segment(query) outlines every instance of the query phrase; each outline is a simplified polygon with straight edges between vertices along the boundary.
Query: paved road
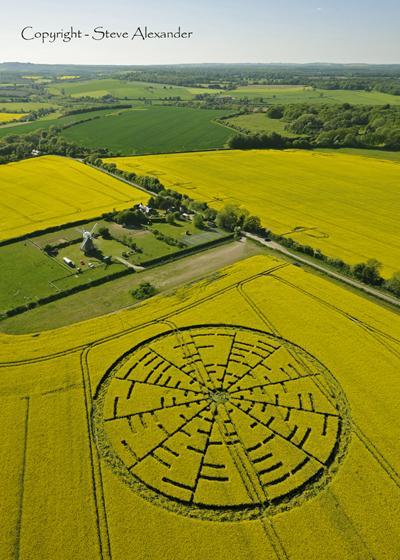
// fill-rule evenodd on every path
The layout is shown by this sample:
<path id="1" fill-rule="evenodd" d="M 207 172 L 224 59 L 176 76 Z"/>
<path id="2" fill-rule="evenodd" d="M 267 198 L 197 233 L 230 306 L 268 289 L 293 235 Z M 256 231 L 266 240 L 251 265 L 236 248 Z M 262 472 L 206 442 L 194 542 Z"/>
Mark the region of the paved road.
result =
<path id="1" fill-rule="evenodd" d="M 252 239 L 267 247 L 290 257 L 296 261 L 307 265 L 319 271 L 348 285 L 350 285 L 379 299 L 387 302 L 395 306 L 400 307 L 400 300 L 355 280 L 316 263 L 302 256 L 300 256 L 292 252 L 282 245 L 274 241 L 268 241 L 258 236 L 248 233 L 243 234 L 250 239 Z"/>

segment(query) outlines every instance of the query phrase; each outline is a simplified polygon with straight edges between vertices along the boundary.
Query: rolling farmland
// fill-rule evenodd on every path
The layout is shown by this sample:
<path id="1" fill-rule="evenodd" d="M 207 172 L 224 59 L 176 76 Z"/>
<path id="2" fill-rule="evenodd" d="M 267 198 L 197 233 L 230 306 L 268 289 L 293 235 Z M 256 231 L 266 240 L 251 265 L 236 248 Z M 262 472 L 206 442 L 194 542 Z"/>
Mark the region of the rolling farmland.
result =
<path id="1" fill-rule="evenodd" d="M 80 220 L 94 218 L 109 210 L 126 208 L 146 199 L 146 194 L 117 180 L 74 160 L 55 156 L 45 156 L 0 166 L 0 173 L 0 240 L 15 237 L 38 230 Z"/>
<path id="2" fill-rule="evenodd" d="M 10 113 L 0 112 L 0 124 L 7 123 L 13 121 L 18 120 L 26 116 L 26 113 Z"/>
<path id="3" fill-rule="evenodd" d="M 125 111 L 118 114 L 76 125 L 63 132 L 64 137 L 77 144 L 93 148 L 101 147 L 125 154 L 168 152 L 198 150 L 224 146 L 228 139 L 232 134 L 232 130 L 212 121 L 228 113 L 224 111 L 186 108 L 176 107 L 150 106 L 134 110 Z"/>
<path id="4" fill-rule="evenodd" d="M 153 99 L 157 99 L 175 97 L 179 97 L 183 99 L 190 99 L 197 93 L 208 93 L 213 90 L 190 88 L 151 83 L 130 81 L 115 79 L 102 79 L 83 81 L 73 81 L 49 86 L 49 92 L 55 94 L 62 94 L 77 97 L 88 96 L 98 98 L 107 95 L 112 95 L 117 98 L 122 99 L 136 99 L 140 98 Z"/>
<path id="5" fill-rule="evenodd" d="M 234 98 L 244 98 L 253 99 L 262 98 L 264 103 L 271 104 L 312 103 L 336 104 L 347 103 L 358 105 L 378 105 L 391 104 L 396 105 L 400 104 L 400 100 L 399 96 L 384 93 L 376 91 L 339 90 L 332 90 L 314 89 L 310 87 L 292 86 L 253 86 L 251 85 L 238 88 L 227 93 Z"/>
<path id="6" fill-rule="evenodd" d="M 86 112 L 67 116 L 58 116 L 57 118 L 51 113 L 48 118 L 40 119 L 31 122 L 11 123 L 0 127 L 0 140 L 4 137 L 11 135 L 18 135 L 29 134 L 41 129 L 47 129 L 53 126 L 61 128 L 65 126 L 70 126 L 77 122 L 87 119 L 96 119 L 104 117 L 111 114 L 121 114 L 128 110 L 126 109 L 102 109 L 102 110 Z"/>
<path id="7" fill-rule="evenodd" d="M 351 264 L 375 258 L 383 263 L 383 275 L 388 276 L 399 269 L 400 247 L 398 240 L 398 215 L 400 208 L 400 166 L 394 162 L 343 154 L 299 151 L 254 150 L 250 151 L 224 151 L 208 153 L 179 154 L 126 158 L 110 158 L 122 169 L 157 176 L 165 185 L 199 200 L 204 200 L 219 209 L 227 203 L 243 205 L 252 213 L 260 216 L 264 226 L 279 234 L 289 236 L 301 243 L 319 249 L 328 256 L 340 258 Z"/>
<path id="8" fill-rule="evenodd" d="M 400 270 L 399 215 L 400 209 L 399 108 L 400 98 L 374 89 L 397 92 L 400 67 L 352 65 L 157 65 L 125 67 L 0 63 L 1 98 L 0 109 L 0 560 L 398 560 L 400 548 L 400 421 L 400 314 L 396 299 Z M 296 136 L 284 130 L 285 122 L 265 116 L 268 105 L 305 103 L 289 111 L 311 143 L 320 128 L 328 139 L 317 146 L 368 146 L 372 149 L 225 150 L 236 128 Z M 242 206 L 281 238 L 265 233 L 265 239 L 238 229 L 210 210 L 231 204 Z M 344 264 L 364 263 L 374 257 L 382 263 L 372 288 L 366 285 L 371 279 Z M 338 88 L 325 90 L 304 86 L 274 85 L 288 81 Z M 52 108 L 29 115 L 33 122 L 13 122 L 34 109 Z M 290 239 L 303 244 L 304 259 L 291 247 Z M 137 175 L 121 175 L 105 162 Z M 366 138 L 366 143 L 348 141 L 352 134 Z M 393 152 L 378 152 L 376 145 L 389 147 Z"/>
<path id="9" fill-rule="evenodd" d="M 399 390 L 400 316 L 277 259 L 256 256 L 171 295 L 159 296 L 132 309 L 38 335 L 0 336 L 0 423 L 2 464 L 0 518 L 4 521 L 0 552 L 4 558 L 77 558 L 125 560 L 174 558 L 178 560 L 222 559 L 287 560 L 350 558 L 357 560 L 395 558 L 400 547 L 399 515 L 400 459 L 397 448 L 400 434 L 396 404 Z"/>
<path id="10" fill-rule="evenodd" d="M 230 118 L 224 122 L 228 125 L 234 125 L 250 131 L 252 133 L 269 133 L 274 132 L 287 137 L 298 137 L 299 135 L 286 130 L 285 127 L 287 123 L 280 119 L 274 119 L 267 117 L 265 113 L 255 112 L 257 113 L 245 114 Z"/>
<path id="11" fill-rule="evenodd" d="M 37 102 L 33 101 L 23 102 L 6 102 L 0 100 L 0 112 L 7 112 L 20 111 L 28 113 L 30 111 L 45 108 L 53 107 L 57 104 L 44 101 Z"/>

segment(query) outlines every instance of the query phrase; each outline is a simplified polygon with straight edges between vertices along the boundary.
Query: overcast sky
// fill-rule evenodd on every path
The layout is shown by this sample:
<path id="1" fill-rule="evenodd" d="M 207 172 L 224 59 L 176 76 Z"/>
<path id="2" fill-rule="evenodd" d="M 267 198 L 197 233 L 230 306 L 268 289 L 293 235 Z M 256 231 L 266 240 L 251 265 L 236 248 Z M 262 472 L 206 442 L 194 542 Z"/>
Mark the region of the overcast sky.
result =
<path id="1" fill-rule="evenodd" d="M 45 63 L 120 64 L 192 63 L 210 62 L 333 62 L 400 63 L 400 0 L 394 0 L 182 0 L 64 0 L 22 0 L 13 2 L 0 0 L 3 4 L 0 40 L 0 61 L 15 61 Z M 91 34 L 94 27 L 101 26 L 111 31 L 125 31 L 133 33 L 138 26 L 146 26 L 153 31 L 174 31 L 180 26 L 183 31 L 193 31 L 193 39 L 157 40 L 110 40 L 96 41 L 86 38 L 65 43 L 59 41 L 43 44 L 39 40 L 25 41 L 21 38 L 22 27 L 33 26 L 31 32 L 67 30 L 71 25 L 85 33 Z"/>

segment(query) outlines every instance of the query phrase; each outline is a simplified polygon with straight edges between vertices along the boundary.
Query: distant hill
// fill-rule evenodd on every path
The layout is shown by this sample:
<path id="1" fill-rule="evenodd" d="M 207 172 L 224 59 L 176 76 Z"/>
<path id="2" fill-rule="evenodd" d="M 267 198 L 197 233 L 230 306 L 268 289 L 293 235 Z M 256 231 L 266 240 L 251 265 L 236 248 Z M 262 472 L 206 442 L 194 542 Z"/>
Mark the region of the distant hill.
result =
<path id="1" fill-rule="evenodd" d="M 215 63 L 193 64 L 159 65 L 91 65 L 63 64 L 43 64 L 12 62 L 2 62 L 0 66 L 0 72 L 30 73 L 34 72 L 52 74 L 70 74 L 74 73 L 87 74 L 103 72 L 110 73 L 117 71 L 148 70 L 155 71 L 161 69 L 165 71 L 172 70 L 210 70 L 231 73 L 234 69 L 259 72 L 278 71 L 282 72 L 296 70 L 299 74 L 306 75 L 319 73 L 330 74 L 344 73 L 342 75 L 360 75 L 392 76 L 400 73 L 400 64 L 361 64 L 357 63 L 351 64 L 341 64 L 317 62 L 302 64 L 274 63 L 242 63 L 234 64 Z"/>

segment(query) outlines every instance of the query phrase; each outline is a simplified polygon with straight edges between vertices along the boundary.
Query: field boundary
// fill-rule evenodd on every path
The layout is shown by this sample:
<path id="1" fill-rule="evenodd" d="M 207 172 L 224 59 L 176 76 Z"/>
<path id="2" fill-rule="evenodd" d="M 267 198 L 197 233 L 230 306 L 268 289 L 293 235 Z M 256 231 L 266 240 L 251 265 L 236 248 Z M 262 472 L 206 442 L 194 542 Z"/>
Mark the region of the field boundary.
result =
<path id="1" fill-rule="evenodd" d="M 26 312 L 30 310 L 52 302 L 89 289 L 134 273 L 136 272 L 133 265 L 103 277 L 92 280 L 85 284 L 80 284 L 67 289 L 30 302 L 5 311 L 0 314 L 0 321 Z M 145 261 L 141 265 L 146 270 L 195 254 L 202 252 L 219 245 L 226 243 L 230 243 L 233 239 L 233 234 L 229 234 L 223 237 L 209 241 L 200 245 L 189 247 L 177 252 Z"/>
<path id="2" fill-rule="evenodd" d="M 37 237 L 50 233 L 77 226 L 82 225 L 89 222 L 97 220 L 101 220 L 103 217 L 102 215 L 91 218 L 88 218 L 66 223 L 61 225 L 55 226 L 50 226 L 46 228 L 23 234 L 19 236 L 2 240 L 0 242 L 0 247 L 6 246 L 14 243 Z"/>
<path id="3" fill-rule="evenodd" d="M 400 299 L 395 298 L 365 284 L 364 284 L 337 272 L 333 271 L 302 256 L 297 255 L 275 241 L 267 241 L 261 237 L 247 232 L 243 232 L 244 236 L 260 244 L 265 246 L 274 251 L 279 252 L 288 256 L 300 263 L 305 264 L 333 278 L 358 289 L 366 293 L 397 307 L 400 308 Z"/>

